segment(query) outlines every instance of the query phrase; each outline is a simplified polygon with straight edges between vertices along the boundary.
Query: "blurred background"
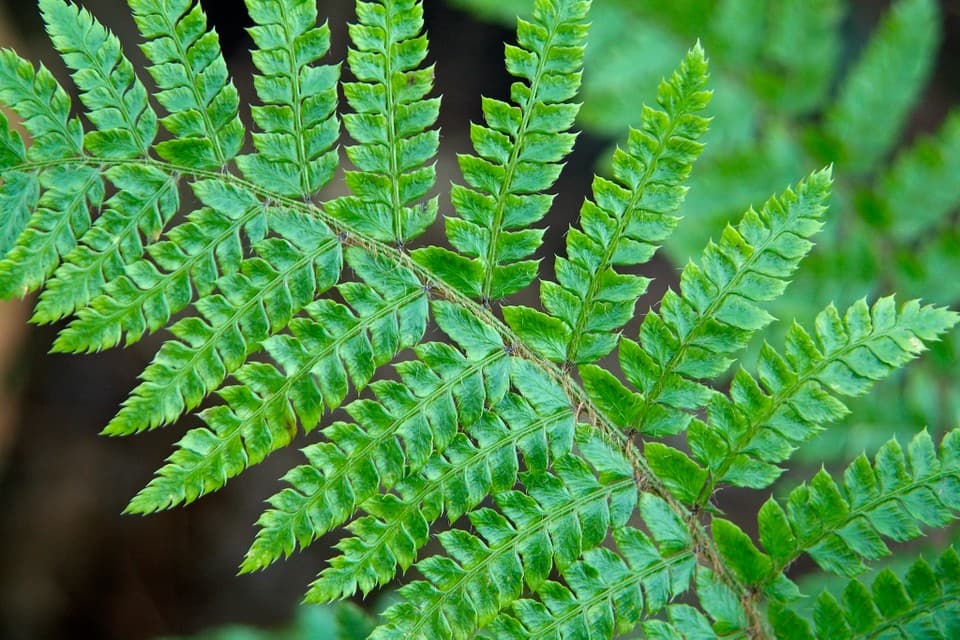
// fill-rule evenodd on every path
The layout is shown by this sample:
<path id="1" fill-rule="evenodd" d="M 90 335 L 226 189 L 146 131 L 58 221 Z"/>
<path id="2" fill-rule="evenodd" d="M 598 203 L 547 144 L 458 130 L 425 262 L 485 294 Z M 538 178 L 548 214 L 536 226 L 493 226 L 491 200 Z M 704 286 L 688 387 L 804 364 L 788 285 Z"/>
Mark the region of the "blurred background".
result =
<path id="1" fill-rule="evenodd" d="M 960 103 L 960 2 L 853 0 L 812 4 L 841 7 L 818 24 L 802 24 L 780 9 L 800 2 L 595 0 L 594 31 L 585 74 L 583 133 L 555 191 L 559 193 L 544 254 L 555 252 L 610 147 L 639 119 L 640 106 L 699 36 L 712 61 L 715 125 L 691 191 L 684 230 L 652 268 L 657 278 L 652 295 L 675 283 L 676 267 L 722 229 L 722 221 L 824 164 L 835 162 L 838 181 L 834 218 L 819 251 L 775 316 L 809 318 L 830 299 L 843 307 L 863 295 L 896 291 L 948 305 L 960 299 L 960 242 L 955 215 L 960 195 L 960 118 L 950 115 Z M 16 640 L 74 637 L 139 639 L 190 635 L 229 624 L 298 629 L 314 638 L 329 621 L 324 614 L 296 614 L 296 603 L 329 554 L 330 538 L 259 575 L 235 577 L 265 499 L 281 488 L 276 479 L 300 460 L 295 447 L 278 453 L 191 507 L 144 518 L 120 515 L 129 498 L 146 484 L 189 422 L 121 441 L 98 437 L 163 339 L 157 335 L 130 348 L 89 356 L 46 356 L 57 328 L 29 326 L 29 301 L 0 303 L 0 638 Z M 503 13 L 530 5 L 529 1 L 429 0 L 426 17 L 443 107 L 439 185 L 457 178 L 455 153 L 468 150 L 468 122 L 482 119 L 479 96 L 507 97 L 510 79 L 503 70 L 502 42 L 511 38 Z M 831 431 L 832 440 L 817 442 L 818 453 L 834 450 L 838 463 L 896 433 L 955 426 L 960 416 L 954 342 L 948 341 L 911 372 L 913 383 L 895 378 L 870 405 L 854 409 L 858 420 Z M 49 45 L 32 2 L 0 1 L 0 43 L 49 66 L 62 81 L 68 76 Z M 238 0 L 205 3 L 244 102 L 253 102 L 247 16 Z M 82 3 L 119 35 L 135 65 L 144 65 L 127 7 L 119 0 L 87 0 Z M 334 58 L 343 58 L 352 1 L 322 0 L 319 5 L 334 31 Z M 863 74 L 868 90 L 849 89 L 860 63 L 880 32 L 897 45 Z M 906 160 L 915 160 L 937 182 L 934 198 L 920 179 L 901 178 Z M 895 206 L 910 195 L 921 200 L 909 212 Z"/>

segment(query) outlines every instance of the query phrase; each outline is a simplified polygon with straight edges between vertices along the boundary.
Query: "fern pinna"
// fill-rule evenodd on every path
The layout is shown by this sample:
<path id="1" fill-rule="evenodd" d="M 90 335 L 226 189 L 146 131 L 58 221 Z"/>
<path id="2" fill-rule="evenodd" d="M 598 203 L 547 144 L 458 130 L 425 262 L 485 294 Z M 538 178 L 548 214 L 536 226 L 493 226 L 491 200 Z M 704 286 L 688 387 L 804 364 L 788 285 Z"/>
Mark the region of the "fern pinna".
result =
<path id="1" fill-rule="evenodd" d="M 590 3 L 586 0 L 537 0 L 531 20 L 518 20 L 516 45 L 506 46 L 507 69 L 515 78 L 509 101 L 483 99 L 484 122 L 471 126 L 474 155 L 463 155 L 445 223 L 448 247 L 426 246 L 418 239 L 439 215 L 434 164 L 439 138 L 421 1 L 358 2 L 347 60 L 351 81 L 327 57 L 330 35 L 311 0 L 248 0 L 258 101 L 247 120 L 202 6 L 192 0 L 129 0 L 156 91 L 152 97 L 113 35 L 85 10 L 62 0 L 39 0 L 47 31 L 71 72 L 85 110 L 81 120 L 52 74 L 9 51 L 0 52 L 0 95 L 28 132 L 29 146 L 4 119 L 1 138 L 4 211 L 0 289 L 7 298 L 40 291 L 34 321 L 65 322 L 53 350 L 82 353 L 132 343 L 161 328 L 170 334 L 104 433 L 123 436 L 171 424 L 207 402 L 164 466 L 127 508 L 144 514 L 199 499 L 304 433 L 319 429 L 263 515 L 242 571 L 258 570 L 345 526 L 336 554 L 308 590 L 308 601 L 323 602 L 368 593 L 415 567 L 420 577 L 404 585 L 372 638 L 610 638 L 640 628 L 649 637 L 824 637 L 885 634 L 948 637 L 957 624 L 956 606 L 929 607 L 956 597 L 957 555 L 948 549 L 934 567 L 918 559 L 903 583 L 887 570 L 868 589 L 853 577 L 898 543 L 952 522 L 960 508 L 960 437 L 953 431 L 937 445 L 923 432 L 904 451 L 896 441 L 850 465 L 840 484 L 825 471 L 761 508 L 757 542 L 721 513 L 711 499 L 725 485 L 764 490 L 777 480 L 793 449 L 848 412 L 843 402 L 910 361 L 957 323 L 953 311 L 889 298 L 824 309 L 811 328 L 791 327 L 782 353 L 765 344 L 753 373 L 740 366 L 727 388 L 724 377 L 742 349 L 773 320 L 763 305 L 782 294 L 824 221 L 831 170 L 818 170 L 721 231 L 642 321 L 636 338 L 622 335 L 650 281 L 636 273 L 678 224 L 689 177 L 707 129 L 707 63 L 700 45 L 692 48 L 613 156 L 611 177 L 596 179 L 550 280 L 540 279 L 540 309 L 502 303 L 537 279 L 537 258 L 554 183 L 572 146 Z M 825 570 L 853 578 L 840 604 L 829 593 L 817 600 L 811 627 L 794 606 L 801 593 L 786 571 L 804 553 Z M 322 199 L 340 164 L 341 121 L 347 132 L 346 196 Z M 181 214 L 185 191 L 196 197 L 195 209 Z M 434 556 L 424 551 L 432 536 L 440 542 Z M 342 407 L 340 422 L 323 416 Z"/>

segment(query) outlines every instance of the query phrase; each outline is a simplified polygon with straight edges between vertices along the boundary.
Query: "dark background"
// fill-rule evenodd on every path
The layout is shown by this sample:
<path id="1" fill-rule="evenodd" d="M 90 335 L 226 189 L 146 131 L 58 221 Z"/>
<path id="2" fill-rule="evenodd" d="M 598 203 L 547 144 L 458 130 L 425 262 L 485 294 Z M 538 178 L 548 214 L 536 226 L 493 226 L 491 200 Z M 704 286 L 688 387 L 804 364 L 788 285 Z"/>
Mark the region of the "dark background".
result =
<path id="1" fill-rule="evenodd" d="M 254 524 L 266 499 L 282 486 L 275 480 L 301 459 L 295 448 L 279 452 L 220 491 L 189 507 L 145 518 L 120 515 L 128 499 L 148 481 L 186 427 L 196 426 L 196 419 L 134 438 L 115 440 L 97 437 L 161 342 L 157 336 L 128 349 L 89 356 L 48 356 L 56 328 L 25 326 L 28 307 L 17 302 L 0 305 L 0 375 L 5 376 L 6 395 L 0 397 L 0 638 L 13 640 L 76 637 L 135 639 L 189 633 L 226 623 L 240 622 L 266 626 L 281 625 L 290 618 L 308 583 L 320 571 L 333 539 L 323 539 L 305 551 L 259 575 L 235 577 L 236 568 L 255 532 Z M 466 124 L 479 118 L 479 95 L 504 96 L 510 83 L 502 69 L 502 42 L 511 35 L 433 0 L 426 3 L 432 58 L 437 64 L 437 91 L 444 99 L 439 185 L 454 177 L 454 152 L 466 150 Z M 912 131 L 932 130 L 960 92 L 960 2 L 944 1 L 944 35 L 937 70 L 913 123 Z M 239 0 L 203 3 L 219 34 L 243 101 L 252 102 L 246 14 Z M 0 1 L 0 37 L 4 46 L 14 46 L 26 57 L 43 60 L 61 79 L 67 76 L 46 42 L 32 2 Z M 564 173 L 546 250 L 551 250 L 586 192 L 596 157 L 610 142 L 583 136 Z M 142 66 L 126 4 L 116 0 L 93 0 L 82 3 L 122 37 L 129 57 Z M 352 1 L 320 1 L 321 15 L 328 15 L 334 32 L 334 58 L 341 58 L 345 49 L 344 25 L 350 16 Z M 849 18 L 851 33 L 867 33 L 888 2 L 861 1 Z M 668 284 L 673 271 L 660 265 L 661 282 Z"/>

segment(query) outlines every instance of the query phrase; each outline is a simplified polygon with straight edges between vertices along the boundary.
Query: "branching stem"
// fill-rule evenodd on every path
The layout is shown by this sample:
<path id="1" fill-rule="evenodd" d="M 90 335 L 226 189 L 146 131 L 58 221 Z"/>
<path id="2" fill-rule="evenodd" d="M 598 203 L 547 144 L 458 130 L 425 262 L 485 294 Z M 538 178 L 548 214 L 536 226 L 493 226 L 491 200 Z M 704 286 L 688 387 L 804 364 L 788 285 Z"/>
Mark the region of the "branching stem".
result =
<path id="1" fill-rule="evenodd" d="M 147 160 L 146 164 L 169 174 L 179 173 L 198 179 L 213 179 L 225 181 L 264 200 L 320 218 L 338 233 L 344 234 L 345 244 L 361 246 L 411 270 L 427 285 L 433 297 L 452 301 L 467 309 L 498 333 L 507 345 L 513 345 L 513 355 L 530 361 L 564 389 L 572 408 L 586 414 L 603 436 L 622 449 L 635 471 L 635 477 L 645 483 L 648 490 L 664 500 L 682 521 L 690 523 L 691 533 L 700 563 L 710 569 L 738 594 L 748 619 L 747 636 L 757 640 L 770 637 L 764 617 L 754 597 L 741 581 L 726 567 L 703 523 L 697 517 L 691 517 L 691 511 L 677 500 L 650 470 L 636 443 L 600 411 L 590 399 L 581 385 L 559 366 L 537 355 L 525 346 L 511 328 L 484 305 L 460 293 L 431 272 L 413 261 L 410 256 L 387 243 L 367 238 L 324 211 L 321 207 L 283 196 L 231 174 L 179 166 L 160 160 Z M 105 160 L 86 157 L 43 162 L 29 162 L 9 168 L 13 170 L 28 170 L 45 167 L 83 164 L 101 167 L 131 163 L 123 160 Z M 146 161 L 138 160 L 134 163 L 142 166 Z"/>

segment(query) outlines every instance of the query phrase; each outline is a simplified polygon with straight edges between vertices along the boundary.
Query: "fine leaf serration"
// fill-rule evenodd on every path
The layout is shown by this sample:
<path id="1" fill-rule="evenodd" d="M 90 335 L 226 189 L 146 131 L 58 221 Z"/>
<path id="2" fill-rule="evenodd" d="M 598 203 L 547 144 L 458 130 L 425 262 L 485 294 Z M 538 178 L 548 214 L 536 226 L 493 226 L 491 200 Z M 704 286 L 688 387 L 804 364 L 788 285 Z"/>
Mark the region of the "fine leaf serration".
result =
<path id="1" fill-rule="evenodd" d="M 116 38 L 87 11 L 66 0 L 39 0 L 41 17 L 78 90 L 81 118 L 52 74 L 9 51 L 0 51 L 0 94 L 28 134 L 22 137 L 0 117 L 0 293 L 8 298 L 39 292 L 34 322 L 61 323 L 53 351 L 94 353 L 164 331 L 165 340 L 104 433 L 118 437 L 175 424 L 205 404 L 156 476 L 129 502 L 128 513 L 149 513 L 196 501 L 306 433 L 302 463 L 289 470 L 262 516 L 240 571 L 258 571 L 335 531 L 342 534 L 336 553 L 308 589 L 307 601 L 324 602 L 367 594 L 414 568 L 372 638 L 609 638 L 640 628 L 648 637 L 836 637 L 881 632 L 903 619 L 907 636 L 945 636 L 956 627 L 956 607 L 923 608 L 957 596 L 957 554 L 947 549 L 934 567 L 918 559 L 902 583 L 889 569 L 878 574 L 870 591 L 855 577 L 900 543 L 952 522 L 960 509 L 960 432 L 949 432 L 938 446 L 924 430 L 904 448 L 893 439 L 870 459 L 859 456 L 838 481 L 824 471 L 760 508 L 757 542 L 721 513 L 713 498 L 726 485 L 763 490 L 776 481 L 794 449 L 849 411 L 838 397 L 858 396 L 923 352 L 958 322 L 952 310 L 888 297 L 821 312 L 811 330 L 793 323 L 782 355 L 764 343 L 753 374 L 744 366 L 725 376 L 751 341 L 775 320 L 765 307 L 783 294 L 824 224 L 832 183 L 832 168 L 813 171 L 721 230 L 640 320 L 636 336 L 623 336 L 651 280 L 637 273 L 681 222 L 686 186 L 710 123 L 707 58 L 698 42 L 659 85 L 655 106 L 638 108 L 638 124 L 612 154 L 610 178 L 598 177 L 552 268 L 557 281 L 541 277 L 536 308 L 509 299 L 538 279 L 543 222 L 553 203 L 552 189 L 576 140 L 577 101 L 590 27 L 589 0 L 537 0 L 504 55 L 514 81 L 508 100 L 482 99 L 483 122 L 470 127 L 474 153 L 462 156 L 444 216 L 445 246 L 429 246 L 421 237 L 442 213 L 434 163 L 440 141 L 423 6 L 419 0 L 358 1 L 345 67 L 329 57 L 331 33 L 312 0 L 248 0 L 257 105 L 242 105 L 202 6 L 193 0 L 129 0 L 156 93 L 151 95 Z M 804 553 L 824 569 L 853 579 L 842 597 L 820 596 L 810 625 L 793 606 L 801 592 L 786 571 Z M 341 170 L 348 195 L 329 197 L 324 189 Z"/>

